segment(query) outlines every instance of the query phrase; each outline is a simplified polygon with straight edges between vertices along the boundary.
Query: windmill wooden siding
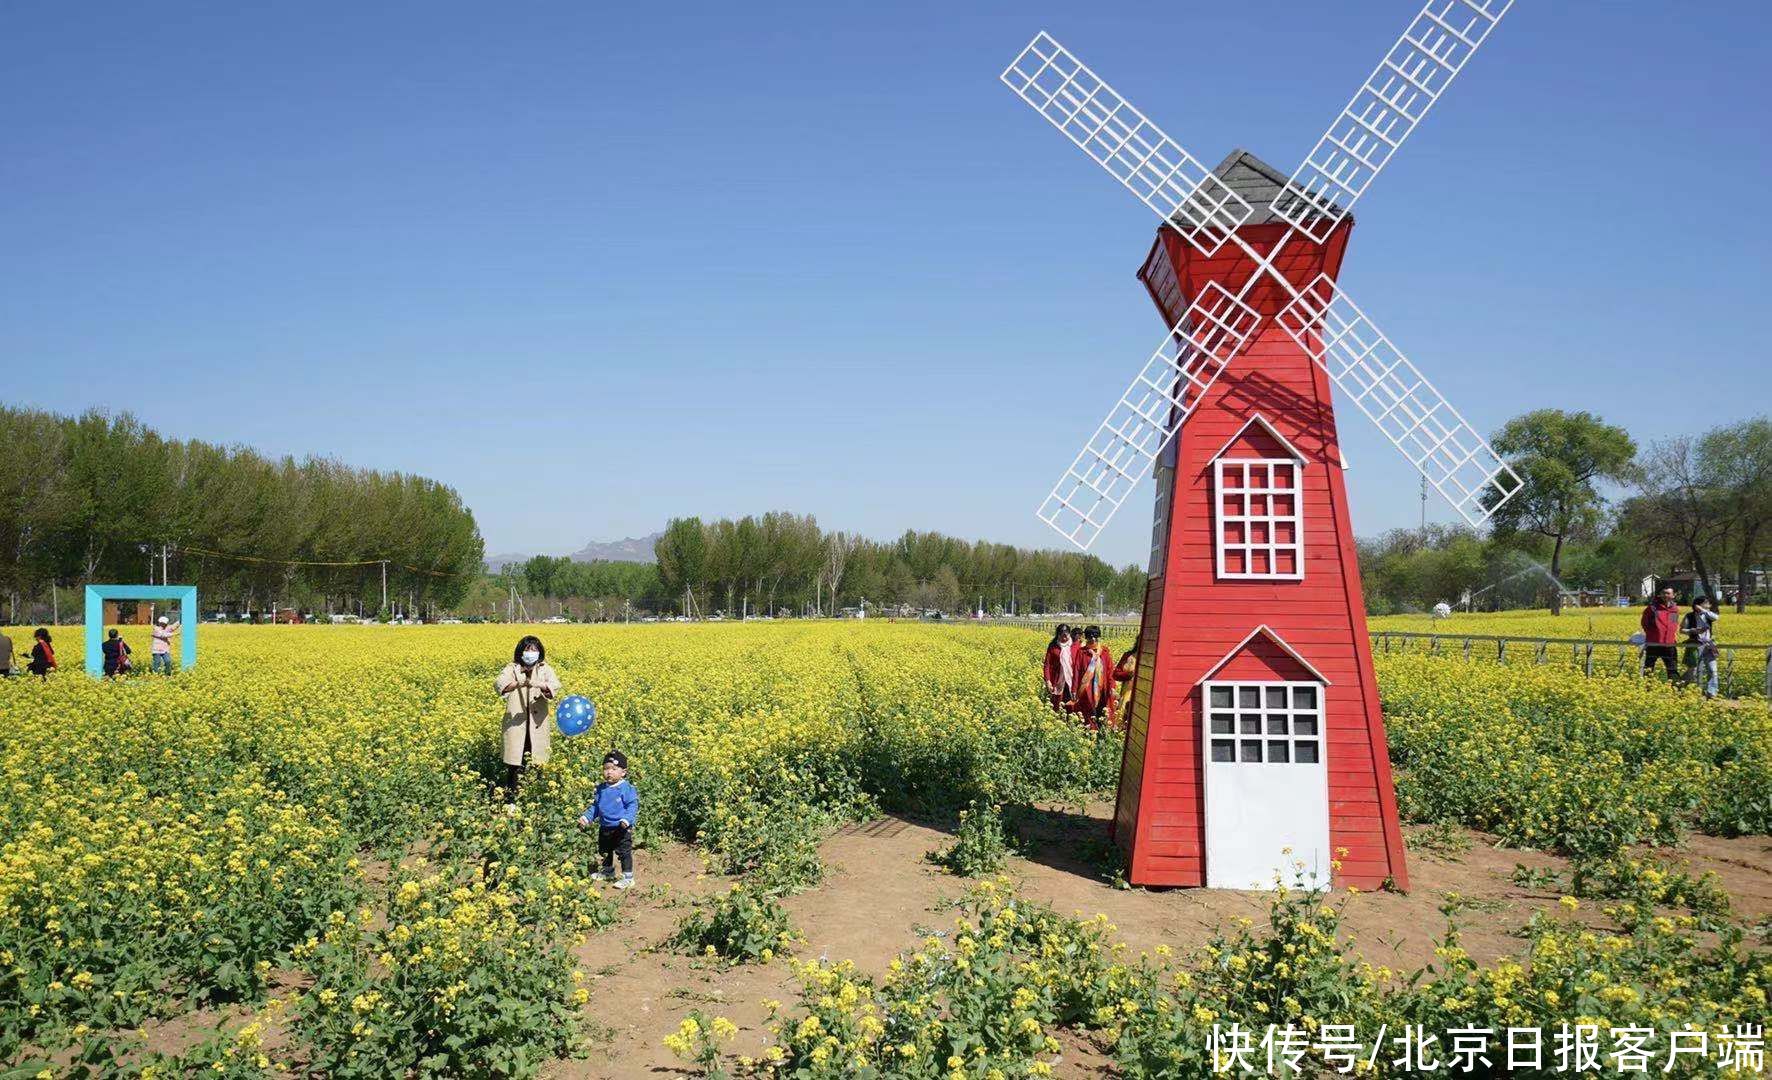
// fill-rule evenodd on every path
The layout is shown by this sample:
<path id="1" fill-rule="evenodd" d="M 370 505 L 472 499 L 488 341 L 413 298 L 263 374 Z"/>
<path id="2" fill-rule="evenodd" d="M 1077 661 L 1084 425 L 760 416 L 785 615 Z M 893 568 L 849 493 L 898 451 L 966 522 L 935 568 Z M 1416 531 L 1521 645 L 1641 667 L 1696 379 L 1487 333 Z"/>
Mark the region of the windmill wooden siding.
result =
<path id="1" fill-rule="evenodd" d="M 1178 435 L 1170 505 L 1157 511 L 1167 523 L 1167 541 L 1148 586 L 1135 708 L 1129 718 L 1114 832 L 1128 856 L 1131 882 L 1150 885 L 1199 885 L 1207 883 L 1203 676 L 1223 662 L 1215 678 L 1308 681 L 1312 668 L 1330 683 L 1322 692 L 1322 759 L 1327 770 L 1329 844 L 1343 854 L 1334 883 L 1373 888 L 1387 881 L 1406 888 L 1407 880 L 1382 716 L 1379 707 L 1328 376 L 1270 319 L 1291 298 L 1276 282 L 1264 278 L 1245 299 L 1267 318 L 1247 350 L 1220 378 Z M 1301 502 L 1304 575 L 1301 580 L 1227 580 L 1215 570 L 1214 460 L 1226 448 L 1263 457 L 1285 457 L 1285 448 L 1252 419 L 1258 415 L 1303 458 Z M 1206 259 L 1170 230 L 1162 229 L 1140 275 L 1169 326 L 1211 280 L 1237 294 L 1256 265 L 1233 243 Z M 1320 273 L 1337 274 L 1353 222 L 1347 220 L 1321 245 L 1295 235 L 1274 263 L 1300 289 Z M 1240 234 L 1258 251 L 1267 251 L 1287 233 L 1280 223 L 1245 224 Z M 1227 655 L 1262 624 L 1307 662 L 1308 669 L 1267 638 L 1257 636 L 1236 656 Z M 1257 167 L 1232 156 L 1221 169 Z"/>

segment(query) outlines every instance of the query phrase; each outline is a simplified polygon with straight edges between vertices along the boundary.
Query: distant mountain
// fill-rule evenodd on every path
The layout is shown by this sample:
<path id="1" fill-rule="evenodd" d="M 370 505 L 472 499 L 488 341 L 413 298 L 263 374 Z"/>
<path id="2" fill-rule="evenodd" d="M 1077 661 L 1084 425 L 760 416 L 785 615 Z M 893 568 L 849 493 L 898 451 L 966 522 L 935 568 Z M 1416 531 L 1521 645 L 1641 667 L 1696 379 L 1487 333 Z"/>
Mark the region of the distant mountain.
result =
<path id="1" fill-rule="evenodd" d="M 654 549 L 656 542 L 663 534 L 662 530 L 646 536 L 606 542 L 593 541 L 570 556 L 575 561 L 581 562 L 604 561 L 644 563 L 656 562 Z"/>
<path id="2" fill-rule="evenodd" d="M 643 537 L 627 538 L 615 541 L 592 541 L 569 556 L 573 561 L 582 562 L 605 561 L 643 563 L 655 563 L 654 545 L 663 534 L 662 530 Z M 504 566 L 523 563 L 534 553 L 504 553 L 485 557 L 484 562 L 488 573 L 497 574 Z"/>

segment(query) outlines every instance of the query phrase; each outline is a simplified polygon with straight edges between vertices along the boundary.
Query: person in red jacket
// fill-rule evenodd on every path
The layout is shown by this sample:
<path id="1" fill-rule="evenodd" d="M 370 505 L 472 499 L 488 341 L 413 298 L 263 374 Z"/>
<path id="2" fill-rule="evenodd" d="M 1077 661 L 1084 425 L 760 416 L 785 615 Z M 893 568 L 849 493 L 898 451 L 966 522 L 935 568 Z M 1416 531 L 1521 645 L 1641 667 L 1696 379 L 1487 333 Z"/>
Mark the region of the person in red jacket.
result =
<path id="1" fill-rule="evenodd" d="M 1645 674 L 1651 673 L 1657 661 L 1663 663 L 1670 681 L 1678 682 L 1677 645 L 1680 639 L 1681 614 L 1674 588 L 1664 587 L 1643 611 L 1641 621 L 1644 644 L 1642 667 Z"/>
<path id="2" fill-rule="evenodd" d="M 1071 637 L 1071 627 L 1060 622 L 1046 652 L 1044 664 L 1044 681 L 1049 700 L 1054 710 L 1061 713 L 1071 710 L 1074 697 L 1080 645 Z"/>
<path id="3" fill-rule="evenodd" d="M 1096 731 L 1109 717 L 1113 699 L 1113 657 L 1108 648 L 1100 643 L 1101 632 L 1099 626 L 1091 625 L 1084 632 L 1084 643 L 1078 655 L 1074 712 L 1079 713 L 1086 728 Z"/>

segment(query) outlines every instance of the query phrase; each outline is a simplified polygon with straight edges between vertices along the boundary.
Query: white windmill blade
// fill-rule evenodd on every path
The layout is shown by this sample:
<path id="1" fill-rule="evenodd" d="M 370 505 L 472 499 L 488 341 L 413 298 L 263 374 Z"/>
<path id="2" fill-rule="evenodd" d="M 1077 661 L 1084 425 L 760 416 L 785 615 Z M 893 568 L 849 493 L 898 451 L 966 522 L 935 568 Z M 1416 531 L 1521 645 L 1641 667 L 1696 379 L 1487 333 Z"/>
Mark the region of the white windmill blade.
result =
<path id="1" fill-rule="evenodd" d="M 1254 208 L 1043 30 L 1002 73 L 1001 80 L 1204 254 L 1213 255 L 1233 231 L 1253 216 Z"/>
<path id="2" fill-rule="evenodd" d="M 1523 485 L 1517 473 L 1327 275 L 1320 276 L 1279 313 L 1275 320 L 1334 381 L 1473 528 L 1482 524 Z"/>
<path id="3" fill-rule="evenodd" d="M 1232 360 L 1241 352 L 1261 321 L 1260 313 L 1212 281 L 1181 317 L 1043 502 L 1038 516 L 1080 548 L 1086 551 L 1136 484 L 1149 473 L 1159 453 Z"/>
<path id="4" fill-rule="evenodd" d="M 1273 211 L 1321 244 L 1349 211 L 1508 11 L 1514 0 L 1428 0 L 1303 161 L 1271 205 Z"/>

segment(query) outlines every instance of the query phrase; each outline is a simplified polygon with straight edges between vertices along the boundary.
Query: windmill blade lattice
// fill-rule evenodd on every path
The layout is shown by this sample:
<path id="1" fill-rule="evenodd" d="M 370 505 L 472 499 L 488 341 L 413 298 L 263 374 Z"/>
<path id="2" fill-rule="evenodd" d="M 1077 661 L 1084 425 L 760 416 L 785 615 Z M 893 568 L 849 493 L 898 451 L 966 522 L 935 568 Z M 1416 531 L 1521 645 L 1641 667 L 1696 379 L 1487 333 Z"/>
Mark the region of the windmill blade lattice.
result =
<path id="1" fill-rule="evenodd" d="M 1270 206 L 1275 213 L 1320 243 L 1324 241 L 1433 106 L 1512 5 L 1513 0 L 1428 0 L 1308 155 Z"/>
<path id="2" fill-rule="evenodd" d="M 1276 320 L 1285 330 L 1473 527 L 1481 525 L 1523 485 L 1519 476 L 1489 444 L 1327 275 L 1322 275 L 1280 312 Z"/>
<path id="3" fill-rule="evenodd" d="M 1140 479 L 1148 475 L 1159 453 L 1225 369 L 1244 348 L 1262 320 L 1260 314 L 1214 282 L 1207 285 L 1159 346 L 1042 504 L 1038 516 L 1080 548 L 1087 550 Z"/>
<path id="4" fill-rule="evenodd" d="M 1212 254 L 1254 213 L 1252 206 L 1192 156 L 1047 33 L 1042 30 L 1003 72 L 1000 79 L 1206 256 Z"/>

